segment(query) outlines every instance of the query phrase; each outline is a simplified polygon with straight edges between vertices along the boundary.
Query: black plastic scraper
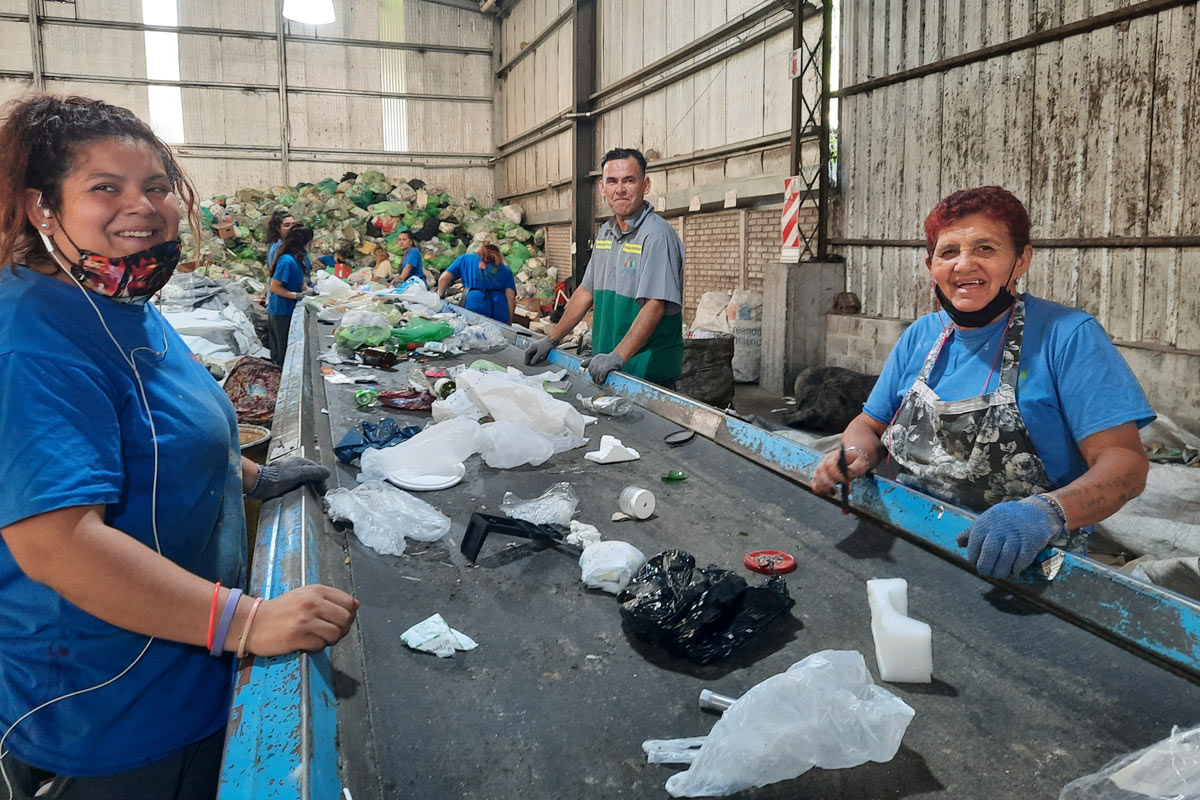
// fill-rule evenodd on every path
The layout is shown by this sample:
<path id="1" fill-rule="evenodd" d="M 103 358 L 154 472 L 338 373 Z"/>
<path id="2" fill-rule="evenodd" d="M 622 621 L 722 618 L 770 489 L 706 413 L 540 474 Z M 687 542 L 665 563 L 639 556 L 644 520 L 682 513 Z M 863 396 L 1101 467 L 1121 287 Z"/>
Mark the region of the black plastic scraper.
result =
<path id="1" fill-rule="evenodd" d="M 557 545 L 564 544 L 564 536 L 561 530 L 551 525 L 540 525 L 503 516 L 485 514 L 476 512 L 471 515 L 460 549 L 461 553 L 471 562 L 475 562 L 482 548 L 485 538 L 491 533 L 500 533 L 505 535 L 539 541 L 545 544 Z"/>

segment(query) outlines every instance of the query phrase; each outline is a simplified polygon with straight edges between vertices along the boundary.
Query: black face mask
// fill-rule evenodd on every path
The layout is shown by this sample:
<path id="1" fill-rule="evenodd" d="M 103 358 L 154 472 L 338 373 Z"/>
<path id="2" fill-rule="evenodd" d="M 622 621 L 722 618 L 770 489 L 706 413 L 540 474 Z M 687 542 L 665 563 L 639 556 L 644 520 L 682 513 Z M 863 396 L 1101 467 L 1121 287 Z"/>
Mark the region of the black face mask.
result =
<path id="1" fill-rule="evenodd" d="M 1008 284 L 1011 280 L 1016 266 L 1015 262 L 1008 280 L 993 299 L 982 308 L 975 311 L 963 311 L 956 308 L 935 283 L 935 294 L 940 304 L 956 325 L 965 328 L 980 328 L 989 324 L 1014 304 L 1015 298 L 1008 289 Z"/>

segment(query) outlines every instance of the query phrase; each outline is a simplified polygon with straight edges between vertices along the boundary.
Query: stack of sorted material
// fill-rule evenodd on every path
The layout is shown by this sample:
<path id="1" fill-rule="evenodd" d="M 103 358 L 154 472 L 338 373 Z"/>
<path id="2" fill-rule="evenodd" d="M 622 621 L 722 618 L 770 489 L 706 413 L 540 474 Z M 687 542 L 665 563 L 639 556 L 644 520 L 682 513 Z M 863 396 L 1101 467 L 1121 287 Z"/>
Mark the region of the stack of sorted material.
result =
<path id="1" fill-rule="evenodd" d="M 333 254 L 348 244 L 368 259 L 376 244 L 383 245 L 395 258 L 402 254 L 397 240 L 400 232 L 410 232 L 421 251 L 427 268 L 437 274 L 461 254 L 477 251 L 483 243 L 497 244 L 516 277 L 518 296 L 552 299 L 557 270 L 546 266 L 544 254 L 545 230 L 532 231 L 522 226 L 524 212 L 519 205 L 481 206 L 474 197 L 461 201 L 417 179 L 389 178 L 379 171 L 366 171 L 359 175 L 348 173 L 339 181 L 329 177 L 316 183 L 237 190 L 232 196 L 218 195 L 201 203 L 203 235 L 196 237 L 192 231 L 184 234 L 184 262 L 191 262 L 199 274 L 214 277 L 248 277 L 266 281 L 267 222 L 276 210 L 286 210 L 299 222 L 312 228 L 315 234 L 310 250 L 314 255 Z"/>

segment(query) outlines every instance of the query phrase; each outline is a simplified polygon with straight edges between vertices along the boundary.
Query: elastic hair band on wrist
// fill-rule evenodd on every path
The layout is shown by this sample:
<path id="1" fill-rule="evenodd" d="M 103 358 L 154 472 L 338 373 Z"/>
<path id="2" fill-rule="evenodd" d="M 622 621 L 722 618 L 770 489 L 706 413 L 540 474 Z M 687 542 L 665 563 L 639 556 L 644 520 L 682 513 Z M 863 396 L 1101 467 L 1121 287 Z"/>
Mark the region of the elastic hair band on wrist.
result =
<path id="1" fill-rule="evenodd" d="M 237 654 L 237 659 L 244 659 L 246 656 L 246 646 L 249 632 L 257 611 L 264 599 L 260 597 L 255 599 L 244 626 L 240 639 Z"/>
<path id="2" fill-rule="evenodd" d="M 215 636 L 210 647 L 210 655 L 218 657 L 224 654 L 224 646 L 239 599 L 243 593 L 241 589 L 231 588 L 225 602 Z"/>
<path id="3" fill-rule="evenodd" d="M 263 478 L 263 474 L 265 467 L 264 465 L 258 465 L 258 473 L 255 482 L 246 494 L 247 497 L 253 497 L 254 493 L 258 490 Z"/>
<path id="4" fill-rule="evenodd" d="M 219 593 L 221 585 L 218 580 L 214 587 L 207 632 L 207 648 L 211 651 L 214 636 L 216 617 L 216 612 Z"/>

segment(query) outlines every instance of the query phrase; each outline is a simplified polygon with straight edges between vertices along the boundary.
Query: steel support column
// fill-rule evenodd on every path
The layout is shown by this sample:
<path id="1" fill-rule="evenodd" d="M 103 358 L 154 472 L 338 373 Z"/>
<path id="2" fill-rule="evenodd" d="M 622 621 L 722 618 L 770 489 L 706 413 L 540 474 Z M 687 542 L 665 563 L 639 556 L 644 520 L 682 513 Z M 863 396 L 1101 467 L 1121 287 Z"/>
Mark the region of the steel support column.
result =
<path id="1" fill-rule="evenodd" d="M 290 185 L 289 167 L 290 125 L 288 94 L 285 28 L 286 24 L 283 14 L 283 0 L 276 0 L 276 26 L 277 58 L 279 74 L 279 114 L 280 136 L 281 172 L 281 182 L 285 185 Z"/>
<path id="2" fill-rule="evenodd" d="M 595 215 L 594 198 L 590 175 L 595 151 L 595 126 L 591 114 L 593 105 L 592 94 L 595 90 L 597 13 L 597 0 L 573 0 L 573 48 L 575 55 L 571 114 L 572 118 L 573 161 L 571 218 L 572 222 L 572 272 L 577 286 L 581 283 L 590 257 Z"/>
<path id="3" fill-rule="evenodd" d="M 828 245 L 827 219 L 828 215 L 830 144 L 830 79 L 832 23 L 832 0 L 826 0 L 817 9 L 803 0 L 794 0 L 793 49 L 798 51 L 799 73 L 792 81 L 792 128 L 790 140 L 790 175 L 799 176 L 803 195 L 816 198 L 818 210 L 817 223 L 811 226 L 800 225 L 800 261 L 825 261 Z M 821 34 L 812 42 L 804 34 L 804 19 L 815 12 L 822 14 Z M 816 139 L 819 154 L 816 165 L 804 164 L 803 143 Z"/>
<path id="4" fill-rule="evenodd" d="M 39 16 L 39 0 L 28 0 L 28 21 L 31 40 L 32 71 L 33 85 L 36 91 L 43 91 L 45 87 L 43 57 L 40 37 Z"/>

